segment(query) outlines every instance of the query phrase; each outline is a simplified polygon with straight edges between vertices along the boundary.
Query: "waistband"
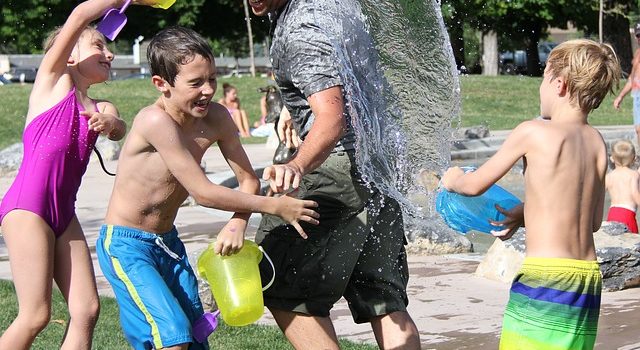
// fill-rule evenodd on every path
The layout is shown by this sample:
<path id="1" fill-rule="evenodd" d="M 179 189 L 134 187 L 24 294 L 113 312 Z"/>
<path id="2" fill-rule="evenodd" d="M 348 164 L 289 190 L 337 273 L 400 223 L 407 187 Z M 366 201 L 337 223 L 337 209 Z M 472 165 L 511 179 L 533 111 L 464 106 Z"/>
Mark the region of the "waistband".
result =
<path id="1" fill-rule="evenodd" d="M 177 238 L 178 232 L 175 226 L 167 232 L 158 234 L 158 233 L 149 232 L 141 230 L 136 228 L 124 226 L 112 225 L 108 225 L 106 224 L 101 227 L 100 231 L 100 235 L 103 236 L 107 235 L 108 231 L 111 230 L 111 236 L 115 237 L 130 238 L 136 239 L 142 241 L 148 242 L 155 243 L 156 239 L 160 238 L 164 241 L 169 241 Z"/>
<path id="2" fill-rule="evenodd" d="M 522 266 L 523 269 L 534 270 L 547 270 L 552 269 L 573 270 L 588 270 L 599 271 L 599 265 L 597 261 L 593 260 L 593 261 L 564 258 L 554 258 L 532 257 L 525 257 Z"/>
<path id="3" fill-rule="evenodd" d="M 634 214 L 636 211 L 636 209 L 631 206 L 626 205 L 622 204 L 618 204 L 614 205 L 611 205 L 610 208 L 619 208 L 628 210 L 633 212 Z"/>
<path id="4" fill-rule="evenodd" d="M 106 241 L 106 246 L 110 248 L 112 237 L 123 238 L 130 238 L 156 245 L 169 255 L 173 259 L 180 261 L 182 258 L 170 249 L 165 243 L 165 241 L 172 243 L 172 241 L 177 240 L 177 230 L 174 225 L 170 231 L 162 234 L 159 234 L 148 232 L 135 228 L 123 226 L 109 225 L 102 225 L 100 232 L 100 237 Z"/>

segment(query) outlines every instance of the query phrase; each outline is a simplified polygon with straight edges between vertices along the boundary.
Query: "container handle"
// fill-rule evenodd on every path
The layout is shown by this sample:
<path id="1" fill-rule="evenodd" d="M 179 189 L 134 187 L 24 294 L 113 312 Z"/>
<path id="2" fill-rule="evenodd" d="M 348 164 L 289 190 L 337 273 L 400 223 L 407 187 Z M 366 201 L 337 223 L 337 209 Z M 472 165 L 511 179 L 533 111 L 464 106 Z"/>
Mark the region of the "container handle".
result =
<path id="1" fill-rule="evenodd" d="M 266 258 L 270 264 L 272 268 L 273 272 L 272 278 L 266 286 L 262 288 L 262 291 L 264 291 L 271 287 L 271 286 L 274 282 L 275 278 L 275 274 L 276 274 L 274 265 L 268 254 L 265 252 L 262 246 L 258 245 L 258 248 L 263 254 Z"/>
<path id="2" fill-rule="evenodd" d="M 120 14 L 124 13 L 127 8 L 129 5 L 131 1 L 132 0 L 127 0 L 119 11 Z"/>

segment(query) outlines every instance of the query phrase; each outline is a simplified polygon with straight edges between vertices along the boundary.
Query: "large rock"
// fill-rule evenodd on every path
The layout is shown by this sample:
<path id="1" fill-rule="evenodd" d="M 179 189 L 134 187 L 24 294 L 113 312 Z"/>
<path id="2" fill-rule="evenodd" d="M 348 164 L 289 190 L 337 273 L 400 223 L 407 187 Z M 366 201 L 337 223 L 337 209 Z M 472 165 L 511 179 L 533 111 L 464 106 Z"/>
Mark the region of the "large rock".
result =
<path id="1" fill-rule="evenodd" d="M 23 143 L 16 143 L 0 151 L 0 176 L 10 174 L 18 170 L 23 158 Z M 119 156 L 121 147 L 119 142 L 110 140 L 101 135 L 97 138 L 96 147 L 102 156 L 103 160 L 107 161 L 112 160 L 117 160 Z M 98 160 L 94 153 L 91 158 L 91 161 L 96 161 Z"/>
<path id="2" fill-rule="evenodd" d="M 616 223 L 603 222 L 601 229 L 594 234 L 594 239 L 597 257 L 603 277 L 603 291 L 615 291 L 640 286 L 640 235 L 627 233 L 624 225 Z M 503 242 L 497 238 L 476 270 L 476 275 L 510 284 L 519 269 L 524 258 L 525 245 L 524 244 L 525 230 L 521 228 L 511 239 Z"/>
<path id="3" fill-rule="evenodd" d="M 117 141 L 113 141 L 102 135 L 100 135 L 97 140 L 95 147 L 101 155 L 104 161 L 118 160 L 121 149 L 120 143 Z M 92 162 L 99 161 L 94 151 L 94 154 L 91 159 Z"/>
<path id="4" fill-rule="evenodd" d="M 481 125 L 479 126 L 475 126 L 468 128 L 464 131 L 464 134 L 465 138 L 470 139 L 481 139 L 490 136 L 490 132 L 488 127 L 485 125 Z"/>
<path id="5" fill-rule="evenodd" d="M 18 170 L 22 160 L 23 156 L 23 143 L 16 143 L 0 151 L 0 176 L 12 173 Z"/>
<path id="6" fill-rule="evenodd" d="M 438 255 L 473 252 L 473 246 L 469 239 L 453 230 L 449 228 L 439 216 L 426 219 L 417 219 L 404 216 L 405 226 L 405 231 L 410 243 L 407 245 L 407 253 L 426 255 Z"/>

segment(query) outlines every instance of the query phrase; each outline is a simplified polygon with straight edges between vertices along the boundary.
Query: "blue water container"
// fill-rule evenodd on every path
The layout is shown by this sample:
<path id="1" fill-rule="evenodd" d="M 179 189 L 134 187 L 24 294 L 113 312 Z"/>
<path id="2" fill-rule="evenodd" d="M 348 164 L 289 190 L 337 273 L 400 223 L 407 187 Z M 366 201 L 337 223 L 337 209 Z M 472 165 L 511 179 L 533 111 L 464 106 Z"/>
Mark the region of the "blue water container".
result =
<path id="1" fill-rule="evenodd" d="M 467 196 L 452 192 L 450 192 L 443 188 L 438 191 L 436 198 L 436 210 L 442 217 L 449 227 L 463 234 L 467 233 L 470 229 L 486 233 L 501 229 L 501 226 L 495 226 L 490 224 L 489 220 L 496 221 L 502 221 L 506 217 L 495 208 L 496 204 L 505 209 L 509 210 L 522 203 L 519 199 L 509 192 L 499 186 L 494 184 L 484 194 L 477 196 Z"/>

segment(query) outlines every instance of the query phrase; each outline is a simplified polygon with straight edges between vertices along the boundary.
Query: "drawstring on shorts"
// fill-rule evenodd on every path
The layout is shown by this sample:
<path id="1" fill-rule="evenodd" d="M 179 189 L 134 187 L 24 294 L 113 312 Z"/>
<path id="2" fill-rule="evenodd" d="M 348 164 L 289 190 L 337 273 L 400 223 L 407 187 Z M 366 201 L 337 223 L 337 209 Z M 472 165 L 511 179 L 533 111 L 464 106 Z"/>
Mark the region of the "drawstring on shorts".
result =
<path id="1" fill-rule="evenodd" d="M 155 244 L 161 248 L 172 258 L 178 261 L 182 260 L 180 259 L 182 258 L 168 248 L 161 237 L 159 236 L 155 238 Z"/>

